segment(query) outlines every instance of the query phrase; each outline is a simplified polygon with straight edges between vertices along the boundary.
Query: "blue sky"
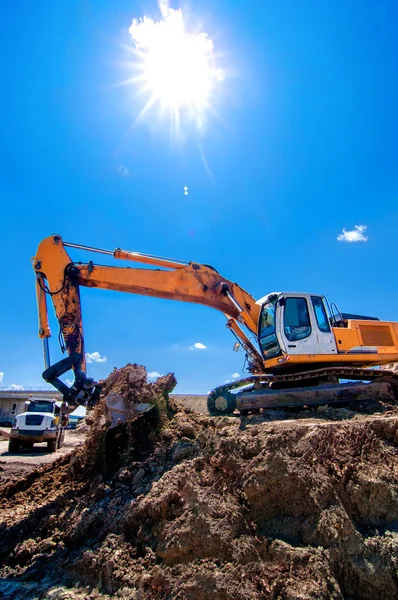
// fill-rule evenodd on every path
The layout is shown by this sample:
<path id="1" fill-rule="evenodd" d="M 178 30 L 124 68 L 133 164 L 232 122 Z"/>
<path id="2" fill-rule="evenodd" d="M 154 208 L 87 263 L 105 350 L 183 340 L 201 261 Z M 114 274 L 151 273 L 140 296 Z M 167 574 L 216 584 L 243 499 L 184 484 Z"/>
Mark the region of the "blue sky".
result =
<path id="1" fill-rule="evenodd" d="M 160 18 L 154 1 L 69 0 L 61 3 L 21 1 L 1 4 L 1 101 L 2 120 L 0 149 L 1 239 L 3 274 L 0 295 L 0 371 L 3 375 L 0 385 L 41 386 L 42 355 L 37 333 L 34 276 L 29 262 L 42 238 L 56 231 L 69 241 L 112 249 L 117 247 L 211 264 L 258 298 L 274 290 L 307 291 L 325 294 L 345 311 L 375 315 L 387 320 L 398 320 L 398 287 L 396 281 L 397 195 L 397 43 L 394 29 L 398 16 L 397 2 L 338 0 L 329 3 L 309 0 L 195 2 L 181 7 L 213 40 L 216 57 L 226 76 L 212 99 L 215 111 L 199 134 L 190 123 L 182 123 L 179 139 L 171 138 L 168 120 L 155 111 L 134 126 L 143 102 L 135 86 L 115 85 L 126 77 L 128 29 L 134 16 Z M 147 365 L 148 371 L 176 372 L 179 393 L 204 393 L 242 370 L 243 354 L 232 353 L 233 340 L 222 315 L 205 307 L 98 290 L 83 290 L 86 350 L 107 357 L 107 361 L 89 363 L 89 373 L 97 379 L 129 361 Z M 343 229 L 353 231 L 355 225 L 366 225 L 366 242 L 337 241 Z M 55 335 L 51 340 L 53 360 L 60 356 Z M 206 349 L 188 349 L 195 343 L 206 345 Z M 203 164 L 204 154 L 211 176 Z"/>

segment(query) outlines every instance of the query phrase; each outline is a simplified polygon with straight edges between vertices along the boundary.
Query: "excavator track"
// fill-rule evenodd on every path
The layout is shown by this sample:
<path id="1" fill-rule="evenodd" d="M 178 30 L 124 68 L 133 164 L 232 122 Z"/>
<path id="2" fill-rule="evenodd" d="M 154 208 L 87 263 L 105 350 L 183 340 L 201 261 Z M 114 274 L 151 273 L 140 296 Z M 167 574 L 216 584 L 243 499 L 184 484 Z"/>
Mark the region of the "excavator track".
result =
<path id="1" fill-rule="evenodd" d="M 251 375 L 247 377 L 216 388 L 209 394 L 207 404 L 209 413 L 214 416 L 233 414 L 238 409 L 241 414 L 262 409 L 299 407 L 379 400 L 393 401 L 398 400 L 398 375 L 392 371 L 350 367 L 326 367 L 313 370 L 278 375 L 270 374 Z M 368 381 L 371 383 L 339 383 L 339 379 L 359 381 Z M 237 390 L 242 387 L 245 389 L 234 394 L 232 390 Z"/>

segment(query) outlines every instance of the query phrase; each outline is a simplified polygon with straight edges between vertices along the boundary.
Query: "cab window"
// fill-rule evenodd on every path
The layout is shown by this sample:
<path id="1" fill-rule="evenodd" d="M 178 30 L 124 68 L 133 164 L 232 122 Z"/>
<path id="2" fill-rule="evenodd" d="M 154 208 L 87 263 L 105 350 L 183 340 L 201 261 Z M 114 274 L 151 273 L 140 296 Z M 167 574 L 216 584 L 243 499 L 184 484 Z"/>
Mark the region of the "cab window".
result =
<path id="1" fill-rule="evenodd" d="M 305 298 L 299 298 L 289 297 L 285 299 L 284 320 L 284 330 L 286 337 L 289 341 L 297 341 L 308 337 L 311 333 L 311 326 L 307 302 Z"/>
<path id="2" fill-rule="evenodd" d="M 52 403 L 45 401 L 35 401 L 31 400 L 28 407 L 28 412 L 48 412 L 52 413 L 53 407 Z"/>
<path id="3" fill-rule="evenodd" d="M 280 347 L 276 336 L 275 325 L 275 305 L 272 303 L 263 304 L 260 320 L 259 343 L 260 347 L 265 358 L 271 358 L 277 356 L 281 353 Z"/>
<path id="4" fill-rule="evenodd" d="M 320 297 L 311 296 L 311 299 L 314 310 L 317 323 L 319 328 L 321 332 L 326 332 L 324 333 L 330 332 L 330 327 L 327 315 L 324 304 L 323 299 Z"/>

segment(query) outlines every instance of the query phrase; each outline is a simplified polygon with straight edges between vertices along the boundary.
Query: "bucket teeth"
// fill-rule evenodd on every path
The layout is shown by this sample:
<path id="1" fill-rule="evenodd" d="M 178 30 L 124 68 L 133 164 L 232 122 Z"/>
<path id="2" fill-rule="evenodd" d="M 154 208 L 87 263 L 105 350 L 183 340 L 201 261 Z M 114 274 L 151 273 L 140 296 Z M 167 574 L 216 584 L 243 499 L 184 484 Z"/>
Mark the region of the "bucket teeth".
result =
<path id="1" fill-rule="evenodd" d="M 134 405 L 132 408 L 133 412 L 137 414 L 137 415 L 148 412 L 154 408 L 153 405 L 151 405 L 147 403 L 141 403 Z"/>

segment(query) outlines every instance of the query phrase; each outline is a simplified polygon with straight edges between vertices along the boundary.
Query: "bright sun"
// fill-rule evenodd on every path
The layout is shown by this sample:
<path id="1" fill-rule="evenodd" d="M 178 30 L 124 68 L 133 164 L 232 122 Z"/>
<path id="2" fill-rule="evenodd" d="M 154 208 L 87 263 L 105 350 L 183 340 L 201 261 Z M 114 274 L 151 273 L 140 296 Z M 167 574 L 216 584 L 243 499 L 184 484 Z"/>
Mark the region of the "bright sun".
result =
<path id="1" fill-rule="evenodd" d="M 221 70 L 216 68 L 213 51 L 213 43 L 206 33 L 188 33 L 185 27 L 182 10 L 165 9 L 162 20 L 155 21 L 145 16 L 141 19 L 134 19 L 129 29 L 138 59 L 136 66 L 139 70 L 139 75 L 133 79 L 133 83 L 140 83 L 140 90 L 150 96 L 141 113 L 141 117 L 153 104 L 159 104 L 162 112 L 168 110 L 173 121 L 174 128 L 178 129 L 182 113 L 187 113 L 199 126 L 203 125 L 205 114 L 210 108 L 210 96 L 215 87 L 224 78 Z"/>

